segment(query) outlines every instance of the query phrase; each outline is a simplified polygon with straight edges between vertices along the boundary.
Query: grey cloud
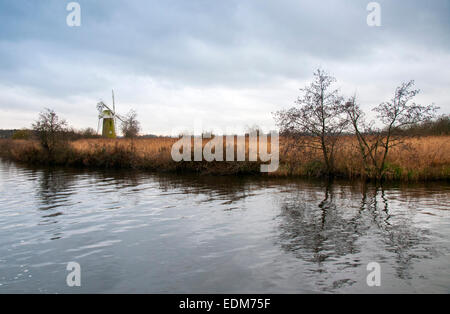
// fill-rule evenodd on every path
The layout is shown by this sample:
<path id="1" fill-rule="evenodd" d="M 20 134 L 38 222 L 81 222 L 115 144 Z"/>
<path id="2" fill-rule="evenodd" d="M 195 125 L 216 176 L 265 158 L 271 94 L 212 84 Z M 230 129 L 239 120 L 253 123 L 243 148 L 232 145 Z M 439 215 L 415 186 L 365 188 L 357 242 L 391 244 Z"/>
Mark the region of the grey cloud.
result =
<path id="1" fill-rule="evenodd" d="M 208 89 L 213 88 L 266 90 L 277 86 L 284 80 L 302 81 L 308 79 L 316 66 L 328 68 L 339 64 L 343 67 L 358 68 L 355 77 L 345 76 L 356 85 L 375 73 L 378 66 L 387 73 L 377 73 L 377 78 L 390 81 L 406 72 L 405 80 L 428 74 L 426 69 L 408 71 L 408 57 L 418 58 L 417 62 L 425 62 L 427 57 L 435 52 L 444 56 L 449 54 L 449 2 L 444 0 L 426 1 L 407 1 L 381 0 L 383 27 L 371 28 L 366 25 L 366 0 L 345 1 L 339 0 L 313 1 L 287 0 L 278 1 L 260 0 L 243 0 L 213 1 L 209 0 L 121 1 L 97 1 L 79 0 L 82 10 L 82 27 L 70 28 L 65 23 L 67 1 L 5 1 L 0 4 L 0 84 L 4 86 L 20 86 L 34 90 L 48 98 L 65 101 L 72 95 L 94 98 L 101 91 L 108 90 L 115 84 L 125 84 L 121 76 L 151 79 L 172 84 L 173 88 L 184 86 Z M 446 73 L 424 80 L 423 85 L 441 89 L 449 83 Z M 387 69 L 381 65 L 393 55 L 400 59 L 395 68 Z M 24 104 L 18 108 L 28 109 L 31 104 Z M 421 49 L 429 50 L 428 54 L 419 53 Z M 0 108 L 9 105 L 0 102 Z M 221 110 L 212 106 L 209 110 Z"/>

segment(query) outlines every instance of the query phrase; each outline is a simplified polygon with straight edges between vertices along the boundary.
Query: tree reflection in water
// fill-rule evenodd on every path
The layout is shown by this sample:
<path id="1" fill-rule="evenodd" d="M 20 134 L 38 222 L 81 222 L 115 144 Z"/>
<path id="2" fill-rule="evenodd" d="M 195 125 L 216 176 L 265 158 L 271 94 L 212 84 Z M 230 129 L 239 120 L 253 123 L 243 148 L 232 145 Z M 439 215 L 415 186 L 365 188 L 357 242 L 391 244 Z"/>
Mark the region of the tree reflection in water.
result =
<path id="1" fill-rule="evenodd" d="M 412 221 L 413 215 L 407 209 L 398 207 L 391 209 L 389 200 L 383 187 L 379 186 L 370 186 L 363 184 L 358 192 L 351 188 L 326 184 L 321 193 L 314 188 L 300 189 L 281 202 L 279 245 L 286 251 L 311 264 L 310 272 L 320 274 L 323 278 L 322 282 L 328 282 L 339 272 L 344 272 L 359 266 L 365 266 L 370 260 L 380 262 L 395 260 L 394 266 L 397 278 L 409 279 L 412 260 L 430 258 L 436 253 L 430 245 L 427 230 L 416 227 Z M 324 287 L 324 290 L 332 290 L 344 284 L 350 285 L 356 282 L 347 278 L 333 282 L 332 287 Z"/>

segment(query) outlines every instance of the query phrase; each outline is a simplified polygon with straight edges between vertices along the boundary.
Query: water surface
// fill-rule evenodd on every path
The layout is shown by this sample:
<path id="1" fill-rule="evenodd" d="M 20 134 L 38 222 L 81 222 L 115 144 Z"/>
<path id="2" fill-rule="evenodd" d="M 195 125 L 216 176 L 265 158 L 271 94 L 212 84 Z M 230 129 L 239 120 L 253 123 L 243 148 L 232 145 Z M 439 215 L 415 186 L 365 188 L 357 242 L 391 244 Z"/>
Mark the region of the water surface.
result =
<path id="1" fill-rule="evenodd" d="M 450 186 L 446 184 L 372 186 L 358 183 L 336 182 L 332 184 L 294 179 L 271 179 L 158 175 L 137 172 L 79 171 L 63 169 L 34 169 L 0 161 L 0 293 L 213 293 L 258 293 L 365 292 L 450 293 Z M 81 287 L 67 287 L 67 263 L 73 261 L 81 265 Z M 368 262 L 378 262 L 381 266 L 381 287 L 369 287 L 366 282 Z"/>

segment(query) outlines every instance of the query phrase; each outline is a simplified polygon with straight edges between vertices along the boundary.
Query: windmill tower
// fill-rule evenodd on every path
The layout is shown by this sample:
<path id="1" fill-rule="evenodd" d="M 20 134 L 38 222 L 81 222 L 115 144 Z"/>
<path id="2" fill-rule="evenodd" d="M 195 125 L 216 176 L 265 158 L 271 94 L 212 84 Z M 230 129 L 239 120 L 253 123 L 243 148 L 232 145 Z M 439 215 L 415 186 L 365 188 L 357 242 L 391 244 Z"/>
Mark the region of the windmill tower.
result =
<path id="1" fill-rule="evenodd" d="M 97 104 L 97 108 L 99 115 L 97 134 L 99 133 L 100 125 L 102 121 L 102 137 L 109 138 L 116 138 L 116 119 L 123 121 L 122 117 L 116 113 L 115 108 L 114 92 L 112 90 L 112 97 L 113 109 L 109 108 L 102 100 Z"/>

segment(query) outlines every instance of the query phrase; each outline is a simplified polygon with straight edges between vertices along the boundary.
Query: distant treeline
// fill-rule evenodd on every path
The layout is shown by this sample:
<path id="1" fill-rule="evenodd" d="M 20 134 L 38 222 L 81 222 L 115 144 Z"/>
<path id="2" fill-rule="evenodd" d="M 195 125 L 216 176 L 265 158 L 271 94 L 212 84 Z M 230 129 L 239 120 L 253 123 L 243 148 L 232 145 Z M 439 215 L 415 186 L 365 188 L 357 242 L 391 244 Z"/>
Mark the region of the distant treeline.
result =
<path id="1" fill-rule="evenodd" d="M 442 115 L 432 120 L 401 128 L 396 129 L 394 133 L 398 135 L 421 136 L 433 136 L 450 135 L 450 115 Z M 285 130 L 280 134 L 287 136 L 291 135 L 291 132 L 289 130 Z M 352 133 L 343 133 L 342 136 L 352 135 Z M 304 136 L 308 136 L 311 134 L 305 133 Z"/>
<path id="2" fill-rule="evenodd" d="M 433 120 L 424 122 L 401 129 L 396 130 L 396 134 L 401 134 L 419 136 L 431 136 L 450 135 L 450 115 L 443 115 Z M 0 129 L 0 138 L 9 139 L 33 139 L 33 130 L 29 129 Z M 96 134 L 95 130 L 91 128 L 87 128 L 82 130 L 77 130 L 73 129 L 66 131 L 67 137 L 71 140 L 95 138 L 99 138 L 100 136 Z M 160 136 L 151 134 L 138 136 L 141 138 L 156 138 Z"/>
<path id="3" fill-rule="evenodd" d="M 0 129 L 0 138 L 9 139 L 25 139 L 23 140 L 33 139 L 37 138 L 36 131 L 29 129 L 23 128 L 25 129 L 10 129 L 8 130 Z M 100 136 L 96 134 L 95 130 L 91 128 L 87 128 L 82 130 L 69 129 L 64 131 L 65 138 L 69 140 L 74 140 L 88 138 L 99 138 Z"/>
<path id="4" fill-rule="evenodd" d="M 35 139 L 36 137 L 35 131 L 31 129 L 0 129 L 0 138 L 5 139 L 22 139 L 26 140 L 31 139 Z M 73 129 L 65 130 L 64 133 L 67 140 L 91 139 L 96 138 L 102 137 L 96 133 L 94 129 L 90 128 L 85 129 L 79 130 Z M 156 138 L 160 136 L 149 134 L 143 135 L 137 137 L 142 138 Z"/>
<path id="5" fill-rule="evenodd" d="M 431 121 L 427 121 L 414 125 L 404 128 L 396 130 L 397 134 L 411 135 L 418 136 L 431 136 L 450 135 L 450 115 L 443 115 Z"/>
<path id="6" fill-rule="evenodd" d="M 13 134 L 17 131 L 18 131 L 20 130 L 12 129 L 0 129 L 0 138 L 12 138 Z"/>

